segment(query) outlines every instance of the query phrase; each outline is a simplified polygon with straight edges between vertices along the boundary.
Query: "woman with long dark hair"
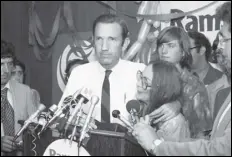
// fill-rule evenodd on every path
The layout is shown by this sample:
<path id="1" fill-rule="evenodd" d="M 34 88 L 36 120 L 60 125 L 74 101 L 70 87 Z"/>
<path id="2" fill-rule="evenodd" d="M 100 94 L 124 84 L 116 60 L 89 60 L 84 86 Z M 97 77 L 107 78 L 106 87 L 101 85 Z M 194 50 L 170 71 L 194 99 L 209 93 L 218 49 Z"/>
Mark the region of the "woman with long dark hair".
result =
<path id="1" fill-rule="evenodd" d="M 181 89 L 182 83 L 177 69 L 174 64 L 163 61 L 157 61 L 152 63 L 147 66 L 143 72 L 138 71 L 137 76 L 137 93 L 136 97 L 144 106 L 142 115 L 144 116 L 149 114 L 163 105 L 180 99 L 181 93 Z M 180 141 L 191 136 L 190 135 L 188 124 L 185 119 L 183 115 L 179 112 L 176 116 L 166 121 L 160 122 L 152 126 L 157 132 L 159 136 L 167 140 L 172 141 Z"/>

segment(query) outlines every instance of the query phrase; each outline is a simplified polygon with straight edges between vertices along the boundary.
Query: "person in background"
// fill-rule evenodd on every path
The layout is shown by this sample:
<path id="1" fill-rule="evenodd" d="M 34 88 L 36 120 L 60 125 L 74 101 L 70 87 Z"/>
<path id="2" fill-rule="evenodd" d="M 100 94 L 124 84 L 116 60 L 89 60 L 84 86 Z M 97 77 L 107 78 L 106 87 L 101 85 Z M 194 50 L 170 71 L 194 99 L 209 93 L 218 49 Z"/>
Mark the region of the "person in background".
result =
<path id="1" fill-rule="evenodd" d="M 27 86 L 17 82 L 11 79 L 11 75 L 14 68 L 15 56 L 14 48 L 12 44 L 5 41 L 1 39 L 1 155 L 8 155 L 6 156 L 14 155 L 12 156 L 18 155 L 22 155 L 22 151 L 17 148 L 15 142 L 18 143 L 21 137 L 15 141 L 13 141 L 14 136 L 21 127 L 19 123 L 18 125 L 18 120 L 26 120 L 30 115 L 36 111 L 36 109 L 31 93 L 31 89 Z"/>
<path id="2" fill-rule="evenodd" d="M 211 135 L 209 139 L 192 139 L 194 140 L 189 139 L 184 142 L 175 142 L 165 141 L 161 139 L 149 124 L 149 116 L 145 116 L 145 118 L 141 118 L 140 122 L 135 125 L 132 134 L 137 140 L 140 145 L 154 155 L 159 156 L 178 156 L 182 155 L 187 156 L 231 156 L 231 92 L 224 101 L 218 113 L 214 122 L 212 131 Z M 231 37 L 231 2 L 226 2 L 219 6 L 216 11 L 216 15 L 223 23 L 222 28 L 221 26 L 220 32 L 223 38 L 220 41 L 219 49 L 222 49 L 223 54 L 228 71 L 231 69 L 231 41 L 230 43 Z M 228 78 L 231 85 L 231 76 L 229 73 Z"/>
<path id="3" fill-rule="evenodd" d="M 26 69 L 25 64 L 18 60 L 16 60 L 15 63 L 14 70 L 13 68 L 11 79 L 12 79 L 20 83 L 25 84 L 26 73 Z M 34 89 L 31 88 L 31 93 L 33 97 L 34 104 L 36 104 L 36 107 L 37 109 L 40 103 L 40 95 L 38 91 Z"/>
<path id="4" fill-rule="evenodd" d="M 176 101 L 180 98 L 182 85 L 181 79 L 179 75 L 179 71 L 177 69 L 174 64 L 164 61 L 158 61 L 151 63 L 147 66 L 143 72 L 138 71 L 137 76 L 137 92 L 136 97 L 140 102 L 144 106 L 142 110 L 142 116 L 148 115 L 165 104 L 170 103 Z M 182 141 L 183 139 L 190 138 L 190 133 L 189 126 L 185 119 L 183 115 L 179 112 L 176 116 L 166 121 L 160 122 L 152 126 L 159 136 L 166 140 L 171 141 Z M 155 119 L 150 118 L 151 122 Z"/>
<path id="5" fill-rule="evenodd" d="M 193 59 L 193 63 L 191 67 L 192 72 L 194 72 L 198 74 L 200 80 L 203 82 L 207 89 L 210 103 L 211 116 L 212 114 L 213 118 L 214 119 L 215 119 L 218 111 L 220 108 L 224 100 L 228 95 L 230 92 L 230 86 L 227 80 L 227 79 L 226 75 L 222 72 L 212 67 L 210 63 L 209 62 L 209 58 L 211 55 L 212 49 L 211 51 L 211 46 L 209 41 L 204 34 L 200 33 L 201 32 L 191 31 L 193 32 L 188 32 L 188 34 L 190 38 L 190 42 L 191 48 L 190 48 Z M 219 95 L 217 94 L 219 91 Z M 216 104 L 214 103 L 217 102 Z"/>
<path id="6" fill-rule="evenodd" d="M 205 35 L 199 32 L 195 31 L 190 31 L 189 30 L 188 35 L 190 38 L 190 50 L 193 60 L 193 62 L 191 66 L 191 71 L 196 73 L 200 80 L 201 81 L 203 82 L 206 87 L 222 77 L 223 73 L 220 71 L 212 67 L 209 62 L 209 57 L 211 56 L 212 48 L 211 50 L 211 45 L 209 41 Z"/>
<path id="7" fill-rule="evenodd" d="M 65 70 L 66 78 L 65 76 L 66 84 L 68 82 L 68 78 L 69 78 L 71 73 L 74 68 L 80 65 L 82 65 L 90 62 L 86 60 L 76 59 L 72 59 L 74 60 L 69 61 Z"/>
<path id="8" fill-rule="evenodd" d="M 199 79 L 198 77 L 192 74 L 190 69 L 192 64 L 192 57 L 190 51 L 190 43 L 189 38 L 187 34 L 184 29 L 179 27 L 171 26 L 163 29 L 159 34 L 157 38 L 157 46 L 156 50 L 158 54 L 160 60 L 166 61 L 175 64 L 178 69 L 179 70 L 183 85 L 182 86 L 182 94 L 181 99 L 179 99 L 181 105 L 180 107 L 181 111 L 186 119 L 189 123 L 191 133 L 191 137 L 194 138 L 198 136 L 203 136 L 205 132 L 212 129 L 212 119 L 209 102 L 207 90 L 204 85 Z M 151 113 L 150 116 L 154 116 L 154 113 Z M 156 112 L 157 115 L 161 115 L 160 114 Z M 172 107 L 170 105 L 170 110 Z M 179 108 L 174 108 L 177 109 Z M 174 112 L 177 113 L 179 112 Z"/>
<path id="9" fill-rule="evenodd" d="M 26 76 L 25 77 L 26 73 L 26 69 L 25 64 L 24 64 L 20 61 L 19 60 L 15 60 L 15 64 L 14 69 L 13 69 L 11 78 L 14 80 L 19 82 L 20 83 L 25 84 L 25 80 Z"/>

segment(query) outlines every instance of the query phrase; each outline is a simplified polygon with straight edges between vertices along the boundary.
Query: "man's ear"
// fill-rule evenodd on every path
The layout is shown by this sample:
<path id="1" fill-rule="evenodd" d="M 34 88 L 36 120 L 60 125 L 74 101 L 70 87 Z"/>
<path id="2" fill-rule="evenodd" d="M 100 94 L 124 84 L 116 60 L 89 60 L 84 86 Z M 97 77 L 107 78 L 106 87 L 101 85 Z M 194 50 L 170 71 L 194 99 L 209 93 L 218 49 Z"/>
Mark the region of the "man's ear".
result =
<path id="1" fill-rule="evenodd" d="M 128 38 L 129 37 L 125 38 L 122 49 L 123 52 L 125 52 L 128 47 L 130 43 L 130 39 Z"/>
<path id="2" fill-rule="evenodd" d="M 205 55 L 206 51 L 206 48 L 203 46 L 202 45 L 199 51 L 200 56 L 201 55 Z"/>
<path id="3" fill-rule="evenodd" d="M 92 34 L 91 38 L 91 42 L 94 43 L 94 36 Z"/>

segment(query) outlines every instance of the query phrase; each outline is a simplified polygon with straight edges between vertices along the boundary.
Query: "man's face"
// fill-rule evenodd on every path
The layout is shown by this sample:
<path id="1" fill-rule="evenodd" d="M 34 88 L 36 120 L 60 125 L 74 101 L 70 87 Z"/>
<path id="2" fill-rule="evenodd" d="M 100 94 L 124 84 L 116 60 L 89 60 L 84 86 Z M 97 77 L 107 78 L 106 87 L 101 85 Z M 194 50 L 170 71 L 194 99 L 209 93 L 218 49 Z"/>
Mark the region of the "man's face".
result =
<path id="1" fill-rule="evenodd" d="M 9 57 L 7 58 L 1 58 L 1 86 L 2 86 L 6 85 L 9 80 L 10 80 L 12 71 L 14 67 L 13 63 L 13 59 Z"/>
<path id="2" fill-rule="evenodd" d="M 231 68 L 231 32 L 229 30 L 229 25 L 225 22 L 224 22 L 220 30 L 220 34 L 219 41 L 218 49 L 221 49 L 222 54 L 223 58 L 223 60 L 221 64 L 225 66 L 229 71 Z"/>
<path id="3" fill-rule="evenodd" d="M 179 63 L 182 57 L 183 53 L 182 51 L 179 43 L 178 40 L 173 40 L 167 43 L 163 43 L 160 47 L 159 45 L 158 51 L 160 59 L 161 60 L 167 61 L 173 63 Z"/>
<path id="4" fill-rule="evenodd" d="M 194 39 L 190 38 L 189 37 L 190 41 L 190 52 L 192 56 L 193 60 L 192 65 L 191 65 L 193 69 L 197 69 L 198 65 L 200 65 L 201 60 L 204 54 L 203 55 L 199 52 L 200 50 L 200 46 L 196 45 Z"/>
<path id="5" fill-rule="evenodd" d="M 16 65 L 12 72 L 12 76 L 11 76 L 13 80 L 15 80 L 19 82 L 19 83 L 23 83 L 23 80 L 24 74 L 23 70 L 20 66 Z"/>
<path id="6" fill-rule="evenodd" d="M 122 52 L 122 30 L 120 25 L 116 23 L 98 23 L 96 26 L 95 30 L 94 39 L 96 55 L 98 60 L 100 64 L 104 66 L 108 66 L 112 67 L 116 65 L 117 64 Z"/>

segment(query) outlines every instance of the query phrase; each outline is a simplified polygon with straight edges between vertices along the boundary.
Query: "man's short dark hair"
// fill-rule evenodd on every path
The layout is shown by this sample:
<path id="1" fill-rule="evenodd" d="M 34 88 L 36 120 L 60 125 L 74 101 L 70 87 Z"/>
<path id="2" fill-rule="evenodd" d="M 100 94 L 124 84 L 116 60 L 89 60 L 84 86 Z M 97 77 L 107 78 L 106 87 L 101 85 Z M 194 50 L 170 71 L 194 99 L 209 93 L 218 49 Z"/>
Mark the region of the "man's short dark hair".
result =
<path id="1" fill-rule="evenodd" d="M 199 32 L 195 31 L 189 31 L 188 34 L 190 38 L 194 40 L 194 42 L 195 46 L 199 46 L 199 50 L 198 48 L 199 51 L 200 47 L 203 47 L 201 46 L 205 47 L 206 51 L 205 52 L 205 57 L 208 62 L 212 50 L 210 42 L 207 37 L 203 34 Z"/>
<path id="2" fill-rule="evenodd" d="M 74 59 L 70 61 L 69 61 L 66 68 L 65 72 L 67 77 L 69 77 L 68 74 L 69 76 L 69 72 L 72 66 L 77 64 L 80 65 L 87 63 L 89 63 L 89 61 L 85 60 L 78 59 Z"/>
<path id="3" fill-rule="evenodd" d="M 1 40 L 1 59 L 4 58 L 11 58 L 13 59 L 13 63 L 15 63 L 15 49 L 12 43 L 8 42 L 4 40 Z"/>
<path id="4" fill-rule="evenodd" d="M 123 41 L 122 43 L 123 45 L 124 41 L 129 34 L 128 27 L 125 21 L 125 20 L 122 19 L 116 15 L 112 14 L 103 14 L 96 18 L 93 24 L 92 33 L 93 31 L 93 37 L 95 34 L 95 30 L 98 23 L 108 23 L 106 24 L 113 23 L 117 23 L 121 26 L 122 30 L 122 37 Z"/>
<path id="5" fill-rule="evenodd" d="M 216 9 L 216 17 L 220 19 L 220 20 L 225 22 L 229 24 L 229 32 L 231 32 L 231 2 L 226 2 L 220 6 Z"/>

